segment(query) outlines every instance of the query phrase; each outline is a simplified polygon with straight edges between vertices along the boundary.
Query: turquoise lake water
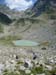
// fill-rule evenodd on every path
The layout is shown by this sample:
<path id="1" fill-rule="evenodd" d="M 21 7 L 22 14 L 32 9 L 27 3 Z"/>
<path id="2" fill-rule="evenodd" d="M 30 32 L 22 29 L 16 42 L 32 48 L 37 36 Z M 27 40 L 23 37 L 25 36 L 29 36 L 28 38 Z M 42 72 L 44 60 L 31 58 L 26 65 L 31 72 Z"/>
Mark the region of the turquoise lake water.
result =
<path id="1" fill-rule="evenodd" d="M 38 44 L 39 43 L 28 40 L 15 40 L 17 41 L 13 41 L 13 44 L 16 46 L 37 46 Z"/>

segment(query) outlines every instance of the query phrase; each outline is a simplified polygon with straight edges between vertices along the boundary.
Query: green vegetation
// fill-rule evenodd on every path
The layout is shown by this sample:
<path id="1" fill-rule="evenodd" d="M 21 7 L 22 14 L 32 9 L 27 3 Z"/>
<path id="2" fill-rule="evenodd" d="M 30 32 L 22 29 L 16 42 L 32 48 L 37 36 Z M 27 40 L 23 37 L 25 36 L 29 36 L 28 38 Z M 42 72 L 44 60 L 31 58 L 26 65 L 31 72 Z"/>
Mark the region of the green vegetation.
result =
<path id="1" fill-rule="evenodd" d="M 12 72 L 6 71 L 7 72 L 4 71 L 3 75 L 21 75 L 15 71 L 16 72 L 10 71 Z"/>
<path id="2" fill-rule="evenodd" d="M 0 22 L 3 24 L 9 24 L 13 21 L 5 14 L 0 12 Z"/>
<path id="3" fill-rule="evenodd" d="M 4 29 L 2 24 L 0 24 L 0 34 L 1 32 L 2 34 Z"/>
<path id="4" fill-rule="evenodd" d="M 18 25 L 24 26 L 25 24 L 24 18 L 20 18 L 20 19 L 16 21 L 16 27 L 20 26 Z"/>
<path id="5" fill-rule="evenodd" d="M 56 68 L 50 71 L 51 75 L 56 75 Z"/>
<path id="6" fill-rule="evenodd" d="M 39 19 L 31 18 L 20 18 L 20 19 L 16 21 L 16 26 L 20 26 L 18 25 L 22 24 L 22 26 L 25 26 L 25 21 L 27 23 L 28 21 L 29 24 L 33 23 L 31 24 L 36 23 L 38 23 L 43 22 L 44 24 L 44 21 Z"/>
<path id="7" fill-rule="evenodd" d="M 14 71 L 10 71 L 6 69 L 3 71 L 3 75 L 29 75 L 33 74 L 34 75 L 39 74 L 43 74 L 44 73 L 46 75 L 56 75 L 56 68 L 54 68 L 51 70 L 50 71 L 44 68 L 45 67 L 41 65 L 38 67 L 34 66 L 33 68 L 29 69 L 30 71 L 30 73 L 26 73 L 25 71 L 27 70 L 20 70 L 19 67 L 19 64 L 23 64 L 21 63 L 20 62 L 17 67 L 18 67 L 17 69 L 16 67 Z"/>
<path id="8" fill-rule="evenodd" d="M 47 75 L 56 75 L 56 69 L 52 69 L 51 71 L 46 70 L 45 73 Z"/>
<path id="9" fill-rule="evenodd" d="M 40 74 L 44 73 L 43 66 L 39 66 L 39 67 L 32 68 L 32 72 L 34 75 L 39 74 Z"/>
<path id="10" fill-rule="evenodd" d="M 49 8 L 46 12 L 48 15 L 49 19 L 51 19 L 55 20 L 56 18 L 56 10 L 55 10 L 51 8 Z"/>
<path id="11" fill-rule="evenodd" d="M 56 19 L 56 15 L 52 14 L 50 14 L 50 19 L 54 19 L 55 20 Z"/>
<path id="12" fill-rule="evenodd" d="M 52 14 L 56 11 L 54 10 L 48 6 L 46 6 L 47 11 L 46 9 L 47 14 Z"/>
<path id="13" fill-rule="evenodd" d="M 21 40 L 22 38 L 22 36 L 20 35 L 16 36 L 12 35 L 14 36 L 10 35 L 9 36 L 5 36 L 1 38 L 0 39 L 0 43 L 5 45 L 9 45 L 7 44 L 12 45 L 13 45 L 12 42 L 14 40 Z"/>
<path id="14" fill-rule="evenodd" d="M 25 74 L 25 71 L 20 70 L 20 75 L 26 75 L 28 74 Z"/>
<path id="15" fill-rule="evenodd" d="M 17 65 L 22 64 L 24 63 L 22 61 L 18 61 L 17 64 Z"/>

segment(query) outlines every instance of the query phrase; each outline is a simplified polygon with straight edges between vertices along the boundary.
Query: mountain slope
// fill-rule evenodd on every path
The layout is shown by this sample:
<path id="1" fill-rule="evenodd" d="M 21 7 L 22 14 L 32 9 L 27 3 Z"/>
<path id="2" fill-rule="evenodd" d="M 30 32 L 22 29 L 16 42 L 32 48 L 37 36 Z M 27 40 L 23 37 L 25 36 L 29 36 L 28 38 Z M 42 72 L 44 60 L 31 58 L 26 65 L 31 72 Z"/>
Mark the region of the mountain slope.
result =
<path id="1" fill-rule="evenodd" d="M 0 22 L 5 24 L 9 24 L 13 21 L 9 18 L 10 17 L 0 12 Z"/>
<path id="2" fill-rule="evenodd" d="M 23 39 L 32 40 L 39 42 L 48 41 L 52 41 L 53 39 L 55 43 L 56 37 L 56 21 L 55 23 L 56 19 L 56 11 L 54 3 L 53 5 L 54 1 L 53 3 L 52 0 L 47 1 L 49 0 L 38 0 L 34 5 L 33 7 L 29 9 L 24 12 L 20 13 L 22 12 L 19 13 L 19 12 L 12 11 L 12 13 L 10 9 L 10 11 L 8 10 L 2 10 L 1 8 L 2 12 L 3 12 L 9 15 L 14 18 L 14 21 L 8 26 L 4 26 L 4 32 L 1 37 L 3 36 L 12 35 L 20 35 L 18 34 L 22 35 Z M 51 1 L 51 5 L 50 3 Z M 16 14 L 16 18 L 15 16 Z"/>
<path id="3" fill-rule="evenodd" d="M 38 16 L 41 14 L 41 13 L 49 11 L 55 11 L 56 13 L 56 1 L 54 0 L 37 0 L 37 1 L 32 8 L 26 11 L 25 13 L 29 16 L 30 15 L 31 16 L 35 16 L 33 17 Z"/>
<path id="4" fill-rule="evenodd" d="M 24 13 L 22 12 L 21 12 L 9 9 L 10 8 L 5 5 L 1 5 L 0 3 L 0 12 L 4 13 L 5 14 L 6 14 L 12 18 L 10 19 L 13 19 L 21 17 L 21 15 Z"/>

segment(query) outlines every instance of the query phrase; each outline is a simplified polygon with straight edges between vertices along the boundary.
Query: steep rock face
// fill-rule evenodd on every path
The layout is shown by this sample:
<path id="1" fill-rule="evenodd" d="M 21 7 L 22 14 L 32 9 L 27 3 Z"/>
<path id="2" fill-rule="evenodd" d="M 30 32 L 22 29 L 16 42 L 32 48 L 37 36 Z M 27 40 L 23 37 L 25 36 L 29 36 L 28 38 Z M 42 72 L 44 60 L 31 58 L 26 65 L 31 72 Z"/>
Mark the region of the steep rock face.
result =
<path id="1" fill-rule="evenodd" d="M 52 7 L 56 7 L 56 1 L 54 0 L 37 0 L 37 1 L 34 5 L 32 9 L 32 11 L 38 11 L 36 10 L 40 9 L 44 10 L 46 7 L 47 6 Z"/>
<path id="2" fill-rule="evenodd" d="M 54 0 L 37 0 L 33 7 L 29 10 L 26 11 L 26 14 L 29 14 L 33 16 L 39 16 L 43 11 L 47 11 L 52 10 L 56 12 L 56 1 Z"/>
<path id="3" fill-rule="evenodd" d="M 0 22 L 6 24 L 10 24 L 12 21 L 7 15 L 1 12 L 0 13 Z"/>

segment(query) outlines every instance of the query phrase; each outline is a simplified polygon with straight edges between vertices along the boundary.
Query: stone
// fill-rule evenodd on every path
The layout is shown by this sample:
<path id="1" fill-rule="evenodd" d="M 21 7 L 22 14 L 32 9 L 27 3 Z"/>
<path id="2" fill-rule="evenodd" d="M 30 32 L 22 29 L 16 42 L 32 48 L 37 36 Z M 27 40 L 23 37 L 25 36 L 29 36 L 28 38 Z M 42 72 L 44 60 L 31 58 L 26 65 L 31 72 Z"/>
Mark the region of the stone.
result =
<path id="1" fill-rule="evenodd" d="M 44 66 L 48 69 L 47 70 L 51 71 L 53 69 L 52 66 L 48 65 L 46 65 Z"/>
<path id="2" fill-rule="evenodd" d="M 20 72 L 18 71 L 15 72 L 17 73 L 15 74 L 20 75 Z"/>
<path id="3" fill-rule="evenodd" d="M 11 70 L 14 71 L 16 63 L 14 60 L 10 60 L 12 61 L 6 61 L 5 64 L 5 69 Z"/>
<path id="4" fill-rule="evenodd" d="M 0 75 L 2 75 L 2 70 L 4 70 L 4 64 L 0 64 Z"/>
<path id="5" fill-rule="evenodd" d="M 16 59 L 18 59 L 18 56 L 16 54 Z"/>
<path id="6" fill-rule="evenodd" d="M 45 75 L 45 73 L 41 73 L 43 74 L 35 74 L 38 75 Z"/>
<path id="7" fill-rule="evenodd" d="M 11 60 L 11 63 L 15 63 L 15 61 L 13 60 Z"/>
<path id="8" fill-rule="evenodd" d="M 16 55 L 14 53 L 14 58 L 16 58 Z"/>
<path id="9" fill-rule="evenodd" d="M 4 67 L 4 64 L 0 64 L 0 69 L 1 71 Z"/>
<path id="10" fill-rule="evenodd" d="M 43 47 L 40 49 L 45 50 L 46 50 L 46 47 Z"/>
<path id="11" fill-rule="evenodd" d="M 33 58 L 34 61 L 37 57 L 37 55 L 34 55 Z"/>
<path id="12" fill-rule="evenodd" d="M 26 75 L 27 74 L 30 74 L 32 72 L 29 70 L 25 70 Z"/>
<path id="13" fill-rule="evenodd" d="M 35 74 L 30 74 L 33 75 Z"/>
<path id="14" fill-rule="evenodd" d="M 24 64 L 24 67 L 28 68 L 28 63 L 26 61 Z"/>
<path id="15" fill-rule="evenodd" d="M 24 66 L 20 66 L 20 70 L 24 71 L 25 69 L 25 67 Z"/>
<path id="16" fill-rule="evenodd" d="M 33 66 L 33 64 L 32 64 L 30 59 L 27 60 L 26 58 L 24 66 L 27 68 L 32 68 Z"/>

